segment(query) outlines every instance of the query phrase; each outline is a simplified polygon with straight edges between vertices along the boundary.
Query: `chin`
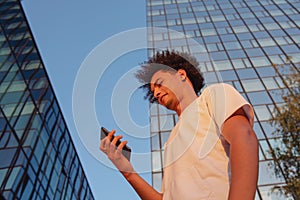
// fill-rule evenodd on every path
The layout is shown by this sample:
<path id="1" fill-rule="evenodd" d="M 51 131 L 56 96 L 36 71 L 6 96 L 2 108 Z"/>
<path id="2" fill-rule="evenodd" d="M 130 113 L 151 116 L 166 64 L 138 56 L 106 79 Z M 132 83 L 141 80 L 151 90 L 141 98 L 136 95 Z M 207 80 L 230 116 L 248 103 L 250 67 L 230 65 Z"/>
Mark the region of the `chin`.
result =
<path id="1" fill-rule="evenodd" d="M 170 103 L 168 104 L 166 104 L 165 107 L 170 110 L 175 110 L 173 105 Z"/>

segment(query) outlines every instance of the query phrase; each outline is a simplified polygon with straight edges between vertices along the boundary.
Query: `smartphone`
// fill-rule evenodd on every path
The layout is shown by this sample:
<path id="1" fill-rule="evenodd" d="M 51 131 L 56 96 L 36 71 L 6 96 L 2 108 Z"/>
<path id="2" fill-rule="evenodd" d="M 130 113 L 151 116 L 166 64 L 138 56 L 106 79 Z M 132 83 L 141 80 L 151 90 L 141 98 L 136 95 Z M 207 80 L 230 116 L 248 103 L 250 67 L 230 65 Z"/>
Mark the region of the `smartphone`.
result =
<path id="1" fill-rule="evenodd" d="M 131 152 L 131 148 L 126 145 L 125 145 L 122 150 L 122 154 L 130 161 Z M 108 135 L 110 131 L 109 132 L 106 128 L 102 127 L 101 128 L 101 140 L 104 139 L 107 135 L 108 137 Z M 119 139 L 116 144 L 116 146 L 119 146 L 121 142 Z M 113 135 L 111 141 L 115 138 L 114 137 Z"/>

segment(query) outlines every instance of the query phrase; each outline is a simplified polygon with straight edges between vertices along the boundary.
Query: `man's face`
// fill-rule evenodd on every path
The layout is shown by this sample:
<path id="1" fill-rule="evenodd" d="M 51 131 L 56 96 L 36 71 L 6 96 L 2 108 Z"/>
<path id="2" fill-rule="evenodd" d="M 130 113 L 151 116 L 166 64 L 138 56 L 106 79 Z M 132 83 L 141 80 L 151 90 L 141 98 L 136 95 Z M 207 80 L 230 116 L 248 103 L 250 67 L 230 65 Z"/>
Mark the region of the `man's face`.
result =
<path id="1" fill-rule="evenodd" d="M 180 79 L 178 78 L 178 74 L 175 72 L 157 71 L 152 77 L 150 86 L 155 98 L 158 100 L 158 103 L 172 110 L 176 110 L 180 101 L 179 95 L 180 93 Z"/>

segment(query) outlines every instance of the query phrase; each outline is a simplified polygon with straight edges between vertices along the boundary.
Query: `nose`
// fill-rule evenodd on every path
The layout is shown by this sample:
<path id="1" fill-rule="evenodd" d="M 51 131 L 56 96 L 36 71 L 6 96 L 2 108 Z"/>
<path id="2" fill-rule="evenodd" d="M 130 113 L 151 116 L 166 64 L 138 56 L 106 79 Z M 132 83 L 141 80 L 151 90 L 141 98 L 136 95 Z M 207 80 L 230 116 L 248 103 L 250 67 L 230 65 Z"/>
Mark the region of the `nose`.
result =
<path id="1" fill-rule="evenodd" d="M 153 93 L 155 98 L 158 99 L 160 97 L 161 93 L 160 89 L 157 87 L 155 87 Z"/>

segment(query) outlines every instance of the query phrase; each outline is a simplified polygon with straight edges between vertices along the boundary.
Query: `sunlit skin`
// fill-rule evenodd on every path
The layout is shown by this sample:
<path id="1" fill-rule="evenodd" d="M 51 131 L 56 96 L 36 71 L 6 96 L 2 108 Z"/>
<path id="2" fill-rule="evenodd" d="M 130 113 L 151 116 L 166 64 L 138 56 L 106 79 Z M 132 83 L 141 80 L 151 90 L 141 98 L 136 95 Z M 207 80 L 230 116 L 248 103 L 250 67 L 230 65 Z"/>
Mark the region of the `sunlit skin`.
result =
<path id="1" fill-rule="evenodd" d="M 197 98 L 191 83 L 186 74 L 185 70 L 180 69 L 176 72 L 157 71 L 152 77 L 151 82 L 151 91 L 153 92 L 154 96 L 158 101 L 158 103 L 162 105 L 171 110 L 174 110 L 179 116 L 186 107 Z"/>

